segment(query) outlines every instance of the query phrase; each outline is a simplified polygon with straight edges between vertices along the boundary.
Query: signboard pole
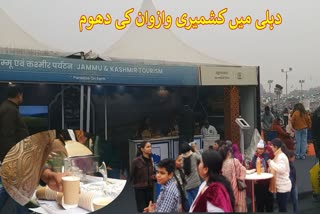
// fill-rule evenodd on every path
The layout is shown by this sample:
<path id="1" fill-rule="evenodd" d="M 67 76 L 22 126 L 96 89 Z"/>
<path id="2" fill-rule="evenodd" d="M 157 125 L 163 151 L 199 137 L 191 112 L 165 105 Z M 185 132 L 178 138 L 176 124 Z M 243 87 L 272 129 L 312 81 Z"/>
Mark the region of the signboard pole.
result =
<path id="1" fill-rule="evenodd" d="M 104 97 L 104 108 L 105 124 L 105 129 L 104 127 L 105 133 L 105 139 L 107 142 L 108 138 L 108 125 L 107 120 L 108 122 L 107 112 L 108 114 L 107 107 L 107 94 L 105 90 Z"/>
<path id="2" fill-rule="evenodd" d="M 91 86 L 87 86 L 87 109 L 86 124 L 86 131 L 89 132 L 90 132 L 90 109 L 91 93 Z"/>
<path id="3" fill-rule="evenodd" d="M 83 119 L 84 103 L 84 85 L 81 85 L 80 92 L 80 130 L 83 130 Z"/>
<path id="4" fill-rule="evenodd" d="M 61 108 L 62 116 L 61 114 L 62 118 L 62 129 L 65 129 L 65 123 L 64 118 L 65 120 L 64 116 L 65 118 L 64 111 L 64 88 L 62 85 L 61 94 Z"/>

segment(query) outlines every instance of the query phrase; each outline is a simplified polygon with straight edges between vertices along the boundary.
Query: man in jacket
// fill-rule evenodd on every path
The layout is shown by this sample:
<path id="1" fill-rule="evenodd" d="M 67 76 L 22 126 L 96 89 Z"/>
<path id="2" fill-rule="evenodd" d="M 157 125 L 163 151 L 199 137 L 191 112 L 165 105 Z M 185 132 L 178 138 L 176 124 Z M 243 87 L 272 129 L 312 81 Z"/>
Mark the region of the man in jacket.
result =
<path id="1" fill-rule="evenodd" d="M 22 119 L 21 115 L 19 113 L 19 106 L 23 100 L 23 94 L 22 89 L 18 86 L 9 86 L 7 95 L 7 99 L 0 106 L 0 164 L 4 161 L 5 156 L 14 145 L 25 138 L 29 136 L 29 133 L 26 125 Z M 1 183 L 1 174 L 0 176 L 0 211 L 5 204 L 9 197 L 8 193 L 5 190 Z M 16 203 L 16 213 L 28 213 L 28 209 Z"/>
<path id="2" fill-rule="evenodd" d="M 21 88 L 17 86 L 9 86 L 8 90 L 7 99 L 0 106 L 0 140 L 1 138 L 0 147 L 0 161 L 2 162 L 5 156 L 10 149 L 17 143 L 25 138 L 29 136 L 29 133 L 26 125 L 22 119 L 21 115 L 19 113 L 19 106 L 23 100 L 23 93 Z"/>

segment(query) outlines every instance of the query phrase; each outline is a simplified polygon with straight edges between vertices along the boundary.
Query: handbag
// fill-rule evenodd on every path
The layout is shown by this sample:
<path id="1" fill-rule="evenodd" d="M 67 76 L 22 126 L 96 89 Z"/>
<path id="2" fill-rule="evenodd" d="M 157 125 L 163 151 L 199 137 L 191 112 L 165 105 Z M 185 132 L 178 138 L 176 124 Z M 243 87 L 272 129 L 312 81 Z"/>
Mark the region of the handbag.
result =
<path id="1" fill-rule="evenodd" d="M 246 189 L 247 187 L 247 186 L 245 182 L 245 181 L 242 180 L 237 178 L 236 182 L 237 180 L 237 186 L 239 191 L 242 191 Z"/>
<path id="2" fill-rule="evenodd" d="M 241 191 L 245 190 L 247 187 L 247 186 L 244 180 L 242 180 L 238 178 L 237 179 L 237 175 L 236 175 L 236 179 L 238 190 Z M 233 159 L 234 167 L 235 165 L 234 161 Z M 235 169 L 236 171 L 236 166 Z"/>

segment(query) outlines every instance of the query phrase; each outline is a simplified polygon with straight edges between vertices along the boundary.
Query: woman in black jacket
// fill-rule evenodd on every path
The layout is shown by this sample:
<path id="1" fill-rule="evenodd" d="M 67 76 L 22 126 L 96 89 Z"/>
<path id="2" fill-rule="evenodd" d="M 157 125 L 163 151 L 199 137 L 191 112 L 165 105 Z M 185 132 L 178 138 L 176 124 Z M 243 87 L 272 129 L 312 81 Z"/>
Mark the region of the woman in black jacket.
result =
<path id="1" fill-rule="evenodd" d="M 143 212 L 144 208 L 148 206 L 150 201 L 154 201 L 153 196 L 154 192 L 153 189 L 155 178 L 155 172 L 153 162 L 151 156 L 151 144 L 148 142 L 143 142 L 138 149 L 137 157 L 132 161 L 130 173 L 130 180 L 133 185 L 135 192 L 136 203 L 138 212 Z"/>

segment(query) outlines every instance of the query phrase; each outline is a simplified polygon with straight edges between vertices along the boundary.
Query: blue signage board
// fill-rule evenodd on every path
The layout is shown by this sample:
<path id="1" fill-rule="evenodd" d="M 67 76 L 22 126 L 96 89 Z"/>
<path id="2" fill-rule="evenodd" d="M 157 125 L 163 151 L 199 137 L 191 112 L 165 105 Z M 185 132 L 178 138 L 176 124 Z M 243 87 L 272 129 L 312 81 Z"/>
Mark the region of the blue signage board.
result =
<path id="1" fill-rule="evenodd" d="M 75 83 L 102 84 L 123 84 L 146 85 L 199 85 L 198 70 L 197 66 L 160 65 L 118 62 L 112 61 L 94 61 L 55 57 L 42 57 L 15 55 L 4 55 L 0 54 L 0 81 L 16 81 L 39 82 L 52 82 Z"/>

